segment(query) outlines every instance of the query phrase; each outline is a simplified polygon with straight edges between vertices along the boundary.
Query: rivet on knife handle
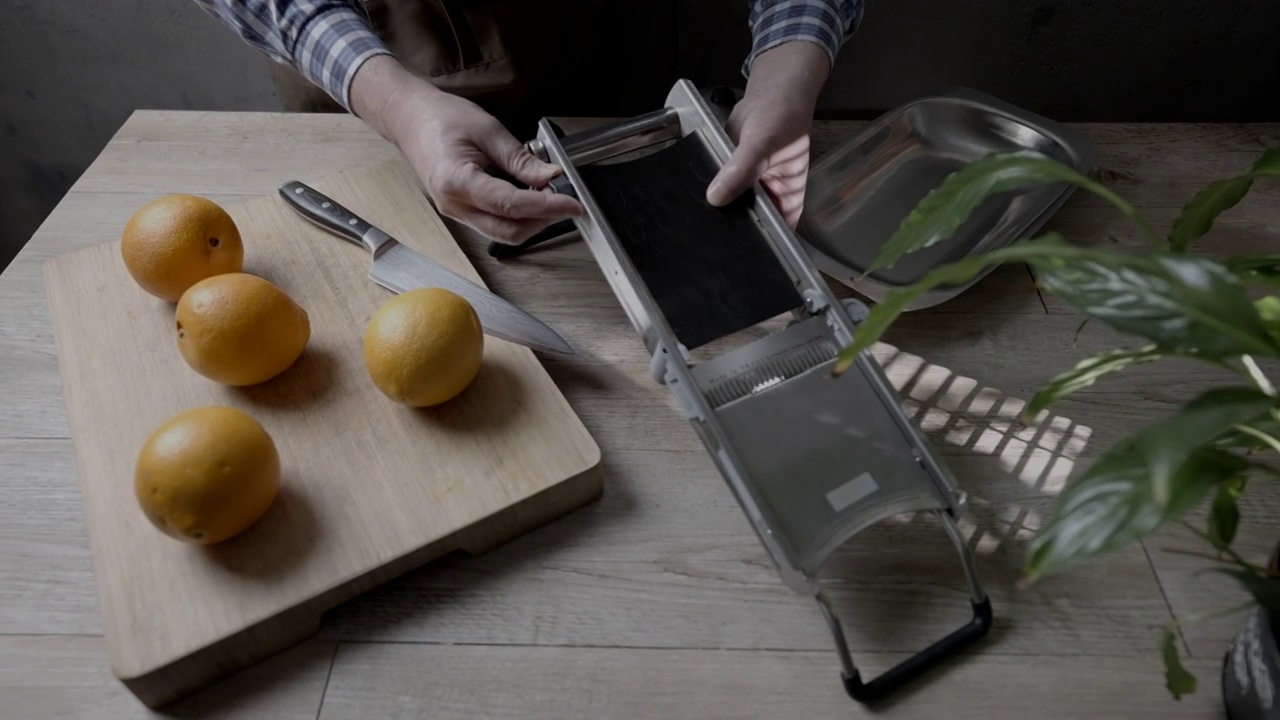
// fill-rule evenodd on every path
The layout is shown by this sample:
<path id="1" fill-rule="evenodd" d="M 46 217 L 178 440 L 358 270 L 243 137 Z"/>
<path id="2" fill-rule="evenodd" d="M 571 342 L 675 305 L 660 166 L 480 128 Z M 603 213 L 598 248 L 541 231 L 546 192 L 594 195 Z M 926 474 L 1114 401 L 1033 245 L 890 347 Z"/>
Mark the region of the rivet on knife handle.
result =
<path id="1" fill-rule="evenodd" d="M 282 184 L 278 191 L 282 198 L 303 217 L 332 233 L 355 244 L 376 252 L 376 248 L 371 245 L 370 232 L 373 228 L 369 223 L 322 193 L 301 182 L 292 181 Z"/>

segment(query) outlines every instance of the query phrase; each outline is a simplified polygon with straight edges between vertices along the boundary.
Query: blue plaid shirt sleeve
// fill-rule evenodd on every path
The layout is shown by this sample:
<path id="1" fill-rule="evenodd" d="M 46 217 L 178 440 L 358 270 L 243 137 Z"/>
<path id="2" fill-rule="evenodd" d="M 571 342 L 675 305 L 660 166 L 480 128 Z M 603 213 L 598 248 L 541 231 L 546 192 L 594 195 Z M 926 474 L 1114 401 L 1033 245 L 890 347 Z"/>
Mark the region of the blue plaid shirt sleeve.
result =
<path id="1" fill-rule="evenodd" d="M 752 48 L 742 67 L 743 75 L 749 75 L 751 64 L 759 54 L 784 43 L 798 40 L 815 43 L 825 51 L 833 64 L 845 40 L 856 30 L 862 19 L 864 0 L 752 0 L 748 20 L 752 37 Z"/>
<path id="2" fill-rule="evenodd" d="M 359 0 L 193 0 L 196 4 L 231 28 L 246 42 L 277 62 L 293 66 L 308 80 L 323 90 L 346 109 L 350 111 L 350 85 L 355 73 L 367 58 L 390 52 L 373 31 Z"/>
<path id="3" fill-rule="evenodd" d="M 276 61 L 293 66 L 308 80 L 322 89 L 346 109 L 350 110 L 350 85 L 356 71 L 367 58 L 390 52 L 373 31 L 359 0 L 193 0 L 196 4 L 231 28 L 245 41 Z M 844 41 L 855 31 L 861 20 L 864 0 L 751 0 L 748 22 L 752 38 L 751 50 L 742 67 L 743 75 L 749 75 L 751 63 L 760 54 L 783 43 L 797 40 L 815 43 L 823 49 L 833 64 Z"/>

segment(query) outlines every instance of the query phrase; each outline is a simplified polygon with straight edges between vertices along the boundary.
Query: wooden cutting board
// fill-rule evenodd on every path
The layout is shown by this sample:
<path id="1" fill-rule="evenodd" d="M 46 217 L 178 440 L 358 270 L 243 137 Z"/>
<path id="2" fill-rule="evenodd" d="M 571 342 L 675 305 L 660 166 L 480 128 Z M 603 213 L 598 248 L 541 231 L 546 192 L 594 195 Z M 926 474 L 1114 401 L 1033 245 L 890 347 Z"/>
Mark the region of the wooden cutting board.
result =
<path id="1" fill-rule="evenodd" d="M 369 316 L 392 295 L 368 280 L 369 253 L 309 225 L 273 195 L 228 208 L 241 230 L 246 249 L 245 269 L 281 286 L 309 312 L 313 334 L 304 355 L 285 373 L 259 386 L 238 389 L 219 386 L 188 369 L 174 342 L 174 306 L 147 295 L 128 276 L 115 241 L 50 260 L 44 271 L 94 561 L 111 668 L 148 707 L 167 704 L 311 635 L 325 610 L 398 574 L 455 549 L 480 554 L 579 507 L 601 495 L 599 448 L 531 350 L 487 336 L 482 370 L 464 394 L 436 409 L 416 410 L 394 405 L 373 387 L 363 363 L 361 337 Z M 219 403 L 246 410 L 263 424 L 277 443 L 283 466 L 281 496 L 259 523 L 238 537 L 206 549 L 170 539 L 148 524 L 132 495 L 136 452 L 155 427 L 180 410 Z M 404 242 L 476 282 L 483 283 L 402 162 L 395 161 L 347 172 L 313 183 L 315 187 Z"/>

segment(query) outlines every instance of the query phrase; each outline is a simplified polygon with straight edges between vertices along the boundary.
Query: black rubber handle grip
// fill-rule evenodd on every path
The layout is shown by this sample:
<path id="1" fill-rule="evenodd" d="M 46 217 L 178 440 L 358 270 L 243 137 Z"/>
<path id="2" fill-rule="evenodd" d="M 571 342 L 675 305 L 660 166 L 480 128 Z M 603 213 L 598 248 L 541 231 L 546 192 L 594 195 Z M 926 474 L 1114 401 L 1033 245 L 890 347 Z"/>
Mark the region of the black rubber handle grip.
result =
<path id="1" fill-rule="evenodd" d="M 495 241 L 488 244 L 487 251 L 491 257 L 501 259 L 515 256 L 528 249 L 540 244 L 566 235 L 575 231 L 576 227 L 571 220 L 565 220 L 553 224 L 519 244 L 514 245 L 501 243 Z M 564 175 L 558 175 L 550 182 L 550 189 L 555 193 L 568 195 L 577 198 L 571 184 Z M 490 174 L 513 183 L 522 188 L 522 184 L 497 170 L 489 169 Z"/>
<path id="2" fill-rule="evenodd" d="M 552 225 L 519 244 L 513 245 L 491 241 L 487 246 L 487 253 L 492 257 L 499 259 L 514 257 L 526 250 L 542 243 L 565 236 L 575 231 L 576 227 L 570 219 Z M 489 173 L 522 189 L 527 189 L 526 185 L 495 168 L 489 168 Z M 569 194 L 573 195 L 571 186 L 563 180 L 563 174 L 552 180 L 551 189 L 556 192 L 564 192 L 565 188 L 569 189 Z M 557 137 L 562 138 L 566 135 L 564 130 L 554 122 L 548 121 Z"/>
<path id="3" fill-rule="evenodd" d="M 851 698 L 865 704 L 872 704 L 883 699 L 901 686 L 920 675 L 986 634 L 992 625 L 993 615 L 989 598 L 979 602 L 973 602 L 973 618 L 965 625 L 867 683 L 863 683 L 859 675 L 844 678 L 845 689 Z"/>
<path id="4" fill-rule="evenodd" d="M 565 236 L 576 231 L 576 227 L 572 221 L 561 221 L 548 227 L 519 244 L 514 245 L 495 242 L 490 242 L 487 248 L 488 254 L 492 257 L 500 259 L 516 256 L 528 249 L 545 242 Z"/>

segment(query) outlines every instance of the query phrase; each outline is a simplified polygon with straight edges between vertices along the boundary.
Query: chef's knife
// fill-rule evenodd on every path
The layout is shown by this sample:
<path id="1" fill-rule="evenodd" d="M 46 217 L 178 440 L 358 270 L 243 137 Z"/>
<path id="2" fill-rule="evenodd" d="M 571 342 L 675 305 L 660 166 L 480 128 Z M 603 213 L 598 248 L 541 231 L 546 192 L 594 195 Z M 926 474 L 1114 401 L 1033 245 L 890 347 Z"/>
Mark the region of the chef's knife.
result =
<path id="1" fill-rule="evenodd" d="M 474 307 L 487 334 L 544 351 L 570 355 L 574 352 L 562 337 L 539 320 L 511 303 L 398 241 L 318 191 L 298 181 L 290 181 L 279 187 L 279 193 L 289 206 L 304 218 L 339 237 L 369 250 L 373 257 L 370 277 L 375 283 L 396 293 L 424 287 L 440 287 L 458 294 Z"/>

